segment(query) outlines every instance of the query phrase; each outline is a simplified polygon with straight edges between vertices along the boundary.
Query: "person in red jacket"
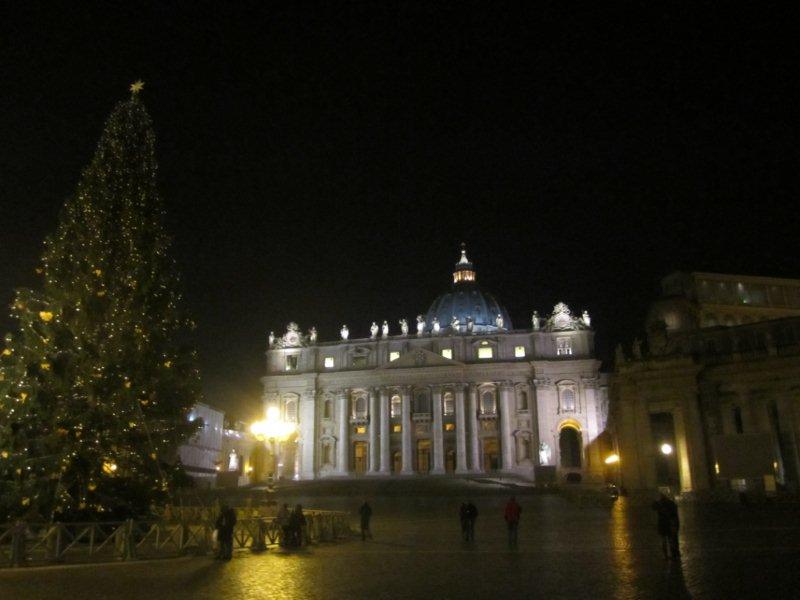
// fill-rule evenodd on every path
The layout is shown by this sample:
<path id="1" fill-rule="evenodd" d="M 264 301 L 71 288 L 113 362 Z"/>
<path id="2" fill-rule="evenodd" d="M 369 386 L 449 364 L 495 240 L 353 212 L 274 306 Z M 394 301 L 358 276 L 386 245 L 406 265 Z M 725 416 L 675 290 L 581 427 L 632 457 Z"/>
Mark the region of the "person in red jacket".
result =
<path id="1" fill-rule="evenodd" d="M 518 526 L 522 509 L 520 505 L 516 502 L 515 497 L 511 497 L 505 507 L 504 516 L 508 529 L 508 542 L 510 548 L 515 548 L 517 545 L 517 536 Z"/>

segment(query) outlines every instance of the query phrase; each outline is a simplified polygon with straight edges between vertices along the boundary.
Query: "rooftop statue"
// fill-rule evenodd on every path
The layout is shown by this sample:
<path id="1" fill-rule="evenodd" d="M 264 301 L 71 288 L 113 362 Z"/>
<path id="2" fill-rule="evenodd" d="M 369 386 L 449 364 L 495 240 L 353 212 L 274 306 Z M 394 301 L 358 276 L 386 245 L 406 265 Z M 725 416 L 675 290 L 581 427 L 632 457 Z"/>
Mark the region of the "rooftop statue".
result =
<path id="1" fill-rule="evenodd" d="M 401 329 L 401 335 L 405 337 L 406 336 L 408 335 L 409 329 L 408 323 L 406 319 L 402 318 L 399 322 Z"/>
<path id="2" fill-rule="evenodd" d="M 341 329 L 340 331 L 341 339 L 343 340 L 347 340 L 349 336 L 349 330 L 346 324 L 344 324 Z"/>
<path id="3" fill-rule="evenodd" d="M 457 316 L 453 315 L 451 322 L 451 328 L 452 328 L 454 332 L 459 332 L 460 328 L 460 322 Z"/>
<path id="4" fill-rule="evenodd" d="M 416 321 L 417 335 L 420 336 L 420 337 L 424 335 L 424 331 L 425 329 L 426 323 L 421 314 L 416 317 Z"/>
<path id="5" fill-rule="evenodd" d="M 495 321 L 496 323 L 496 327 L 501 330 L 504 328 L 504 320 L 501 314 L 497 314 Z"/>
<path id="6" fill-rule="evenodd" d="M 389 334 L 389 327 L 388 322 L 384 319 L 382 326 L 382 336 L 383 338 L 387 338 Z"/>
<path id="7" fill-rule="evenodd" d="M 471 334 L 474 330 L 474 320 L 471 316 L 467 316 L 466 321 L 467 321 L 466 326 L 467 332 Z"/>
<path id="8" fill-rule="evenodd" d="M 373 321 L 370 328 L 371 338 L 374 339 L 376 338 L 378 334 L 379 328 L 376 322 Z"/>
<path id="9" fill-rule="evenodd" d="M 591 321 L 590 316 L 587 310 L 584 310 L 582 314 L 582 319 L 583 323 L 586 327 L 590 327 L 591 325 Z"/>
<path id="10" fill-rule="evenodd" d="M 437 316 L 433 318 L 432 327 L 432 331 L 434 335 L 438 335 L 440 332 L 440 324 Z"/>
<path id="11" fill-rule="evenodd" d="M 313 325 L 309 330 L 308 334 L 309 342 L 313 344 L 316 343 L 317 339 L 317 331 L 316 329 Z"/>
<path id="12" fill-rule="evenodd" d="M 540 326 L 540 319 L 537 311 L 533 310 L 532 320 L 533 331 L 539 330 Z"/>
<path id="13" fill-rule="evenodd" d="M 270 331 L 268 338 L 269 348 L 273 347 L 275 340 L 275 338 L 274 331 Z"/>

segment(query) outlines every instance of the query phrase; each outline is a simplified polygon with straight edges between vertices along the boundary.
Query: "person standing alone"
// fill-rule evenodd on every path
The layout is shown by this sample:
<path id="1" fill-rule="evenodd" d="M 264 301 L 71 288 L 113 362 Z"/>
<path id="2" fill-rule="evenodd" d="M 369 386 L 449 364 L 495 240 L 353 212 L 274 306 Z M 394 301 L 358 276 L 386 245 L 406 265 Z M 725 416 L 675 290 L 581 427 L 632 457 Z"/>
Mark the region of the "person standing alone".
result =
<path id="1" fill-rule="evenodd" d="M 360 519 L 360 524 L 362 539 L 364 542 L 368 536 L 370 540 L 372 538 L 370 527 L 370 521 L 372 513 L 372 509 L 366 500 L 359 509 Z"/>
<path id="2" fill-rule="evenodd" d="M 217 539 L 219 546 L 219 552 L 217 557 L 224 560 L 230 560 L 232 557 L 234 528 L 237 521 L 236 511 L 225 504 L 221 504 L 219 515 L 216 521 Z"/>
<path id="3" fill-rule="evenodd" d="M 680 553 L 678 540 L 679 520 L 679 516 L 676 503 L 665 494 L 661 493 L 659 499 L 653 503 L 652 508 L 657 512 L 658 522 L 657 526 L 658 532 L 662 538 L 662 548 L 665 559 L 669 558 L 676 559 L 680 558 Z"/>
<path id="4" fill-rule="evenodd" d="M 475 505 L 471 501 L 468 502 L 466 507 L 467 523 L 467 541 L 474 541 L 475 522 L 478 516 L 478 511 Z"/>
<path id="5" fill-rule="evenodd" d="M 518 526 L 522 510 L 520 505 L 516 502 L 515 497 L 512 496 L 506 505 L 504 512 L 504 518 L 507 524 L 508 532 L 508 540 L 509 548 L 516 548 L 518 537 Z"/>

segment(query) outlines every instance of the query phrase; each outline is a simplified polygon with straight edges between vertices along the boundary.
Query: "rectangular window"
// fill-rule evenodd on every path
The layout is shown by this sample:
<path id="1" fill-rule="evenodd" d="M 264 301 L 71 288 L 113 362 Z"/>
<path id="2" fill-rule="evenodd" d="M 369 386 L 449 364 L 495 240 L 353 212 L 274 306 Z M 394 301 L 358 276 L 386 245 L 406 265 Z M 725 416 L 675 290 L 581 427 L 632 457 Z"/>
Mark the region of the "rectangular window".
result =
<path id="1" fill-rule="evenodd" d="M 400 354 L 401 353 L 397 351 L 393 351 L 389 353 L 389 360 L 390 362 L 395 360 L 399 358 Z"/>
<path id="2" fill-rule="evenodd" d="M 334 357 L 328 356 L 327 355 L 324 359 L 324 367 L 327 368 L 333 368 L 335 364 Z"/>
<path id="3" fill-rule="evenodd" d="M 449 432 L 451 431 L 455 431 L 455 424 L 453 423 L 446 423 L 444 429 Z"/>
<path id="4" fill-rule="evenodd" d="M 292 371 L 297 369 L 298 359 L 298 355 L 286 355 L 286 371 Z"/>
<path id="5" fill-rule="evenodd" d="M 523 346 L 515 346 L 514 354 L 516 358 L 521 358 L 526 356 L 525 347 Z"/>
<path id="6" fill-rule="evenodd" d="M 365 356 L 354 356 L 352 360 L 353 366 L 359 368 L 368 366 L 367 365 L 367 357 Z"/>
<path id="7" fill-rule="evenodd" d="M 452 349 L 448 348 L 447 349 L 443 349 L 441 350 L 441 354 L 444 358 L 451 359 L 452 361 L 453 355 Z"/>
<path id="8" fill-rule="evenodd" d="M 571 338 L 557 338 L 557 355 L 562 356 L 572 355 L 572 351 Z"/>
<path id="9" fill-rule="evenodd" d="M 394 424 L 392 429 L 394 433 L 400 433 L 402 430 L 402 425 L 400 424 Z"/>
<path id="10" fill-rule="evenodd" d="M 489 359 L 493 358 L 493 347 L 480 347 L 478 350 L 478 359 Z"/>
<path id="11" fill-rule="evenodd" d="M 366 427 L 364 426 L 357 426 L 355 429 L 356 434 L 365 434 L 366 432 Z"/>

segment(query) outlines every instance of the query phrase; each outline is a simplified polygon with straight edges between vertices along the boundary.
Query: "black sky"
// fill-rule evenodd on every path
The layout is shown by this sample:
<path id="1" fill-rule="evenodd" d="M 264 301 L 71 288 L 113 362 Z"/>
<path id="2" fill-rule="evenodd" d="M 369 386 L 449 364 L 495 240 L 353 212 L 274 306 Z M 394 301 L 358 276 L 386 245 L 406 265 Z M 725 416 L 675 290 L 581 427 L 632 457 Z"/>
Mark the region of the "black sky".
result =
<path id="1" fill-rule="evenodd" d="M 156 125 L 161 184 L 189 308 L 199 322 L 198 340 L 208 401 L 228 408 L 248 407 L 258 396 L 266 334 L 295 319 L 305 329 L 315 324 L 323 339 L 333 339 L 344 321 L 356 336 L 365 335 L 371 320 L 412 318 L 448 287 L 460 241 L 466 241 L 481 283 L 502 299 L 516 324 L 527 327 L 532 309 L 545 313 L 559 300 L 593 313 L 601 355 L 637 334 L 660 277 L 676 269 L 798 277 L 797 210 L 796 23 L 790 15 L 758 10 L 659 7 L 652 5 L 582 9 L 532 3 L 522 10 L 497 3 L 361 2 L 235 6 L 231 3 L 183 3 L 183 11 L 168 3 L 5 3 L 1 16 L 0 147 L 0 299 L 10 301 L 15 286 L 32 285 L 43 238 L 55 228 L 58 210 L 91 157 L 105 118 L 135 78 L 147 81 L 143 97 Z M 2 330 L 14 325 L 3 315 Z"/>

